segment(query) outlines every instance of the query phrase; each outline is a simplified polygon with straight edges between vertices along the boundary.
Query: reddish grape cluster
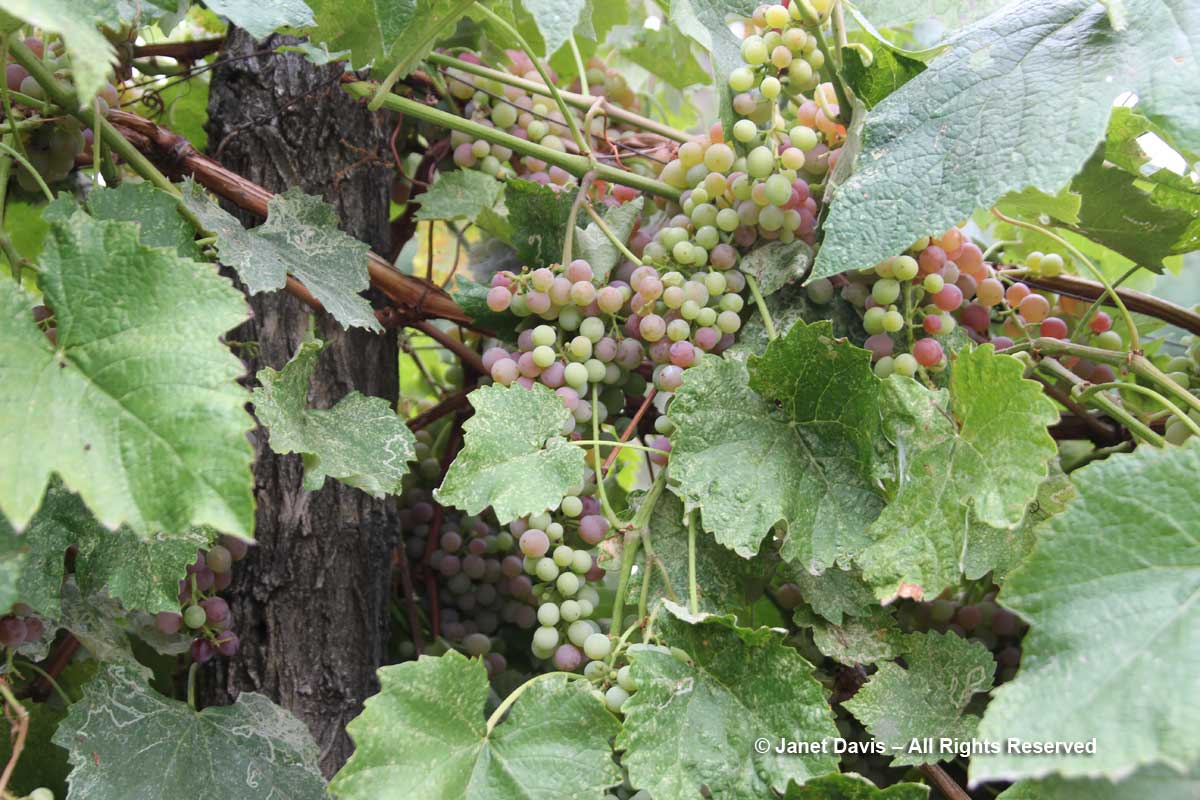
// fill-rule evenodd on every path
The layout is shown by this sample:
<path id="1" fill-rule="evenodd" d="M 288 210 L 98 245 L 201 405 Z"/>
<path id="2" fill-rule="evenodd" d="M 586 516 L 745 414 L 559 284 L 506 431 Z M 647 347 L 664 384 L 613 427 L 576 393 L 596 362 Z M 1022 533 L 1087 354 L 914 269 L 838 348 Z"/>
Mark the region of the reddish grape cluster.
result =
<path id="1" fill-rule="evenodd" d="M 15 649 L 24 644 L 39 642 L 44 637 L 45 629 L 42 619 L 34 615 L 32 610 L 26 603 L 15 603 L 9 613 L 0 618 L 0 648 Z"/>
<path id="2" fill-rule="evenodd" d="M 217 653 L 229 657 L 237 653 L 240 639 L 232 629 L 233 619 L 228 603 L 217 594 L 229 586 L 232 579 L 232 563 L 244 558 L 248 550 L 247 542 L 237 537 L 222 535 L 218 543 L 206 550 L 198 551 L 196 560 L 186 568 L 187 576 L 179 581 L 179 600 L 181 612 L 162 611 L 154 618 L 158 630 L 167 635 L 174 635 L 185 629 L 193 638 L 190 651 L 193 660 L 199 663 L 206 663 Z"/>

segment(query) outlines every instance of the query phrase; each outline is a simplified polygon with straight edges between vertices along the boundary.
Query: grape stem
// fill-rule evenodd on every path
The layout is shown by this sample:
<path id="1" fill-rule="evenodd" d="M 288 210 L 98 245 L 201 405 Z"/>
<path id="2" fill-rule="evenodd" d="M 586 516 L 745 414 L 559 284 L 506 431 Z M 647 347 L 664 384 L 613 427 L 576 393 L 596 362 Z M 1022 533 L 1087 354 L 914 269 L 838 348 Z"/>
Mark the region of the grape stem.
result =
<path id="1" fill-rule="evenodd" d="M 551 96 L 549 87 L 511 74 L 505 71 L 493 69 L 435 52 L 426 57 L 429 62 L 442 67 L 452 67 L 476 76 L 488 78 L 541 96 Z M 605 111 L 610 118 L 681 143 L 689 140 L 690 136 L 686 133 L 666 125 L 610 104 Z M 597 99 L 585 93 L 581 94 L 559 91 L 559 95 L 566 103 L 580 110 L 587 110 Z"/>
<path id="2" fill-rule="evenodd" d="M 41 677 L 49 684 L 62 700 L 66 706 L 70 706 L 72 702 L 69 696 L 53 676 L 36 664 L 31 661 L 24 661 L 19 665 L 19 669 L 28 669 Z"/>
<path id="3" fill-rule="evenodd" d="M 37 183 L 39 188 L 51 203 L 54 199 L 54 195 L 39 172 L 35 169 L 25 156 L 9 145 L 6 140 L 0 143 L 0 150 L 16 161 L 30 173 Z"/>
<path id="4" fill-rule="evenodd" d="M 1110 398 L 1101 393 L 1090 397 L 1091 403 L 1110 415 L 1114 419 L 1121 423 L 1132 433 L 1153 445 L 1160 447 L 1166 446 L 1164 439 Z M 1075 386 L 1084 386 L 1087 382 L 1052 357 L 1044 357 L 1037 363 L 1040 367 Z"/>
<path id="5" fill-rule="evenodd" d="M 194 661 L 189 668 L 188 676 L 187 695 L 187 701 L 192 710 L 196 712 L 196 698 L 195 694 L 196 682 L 196 677 L 199 670 L 199 663 Z"/>
<path id="6" fill-rule="evenodd" d="M 695 520 L 697 511 L 693 510 L 688 516 L 688 561 L 689 589 L 689 608 L 692 614 L 699 613 L 697 580 L 696 575 L 696 539 Z"/>
<path id="7" fill-rule="evenodd" d="M 1133 382 L 1112 381 L 1085 386 L 1077 385 L 1074 392 L 1077 398 L 1084 401 L 1099 392 L 1111 389 L 1130 390 L 1148 397 L 1156 401 L 1186 425 L 1194 435 L 1200 436 L 1200 426 L 1175 404 L 1152 389 Z"/>
<path id="8" fill-rule="evenodd" d="M 586 202 L 586 197 L 595 175 L 594 171 L 589 171 L 581 178 L 577 192 L 570 209 L 565 233 L 561 263 L 564 268 L 572 259 L 573 255 L 574 233 L 580 207 Z"/>
<path id="9" fill-rule="evenodd" d="M 624 534 L 624 542 L 618 587 L 613 602 L 611 630 L 620 630 L 632 567 L 641 544 L 641 532 L 646 526 L 665 485 L 667 470 L 663 469 L 658 474 L 643 499 L 628 528 Z"/>
<path id="10" fill-rule="evenodd" d="M 778 335 L 772 318 L 767 307 L 764 299 L 759 289 L 756 278 L 752 274 L 748 273 L 744 273 L 747 287 L 750 291 L 754 301 L 762 319 L 770 340 L 776 339 Z"/>
<path id="11" fill-rule="evenodd" d="M 1114 287 L 1092 261 L 1070 242 L 1041 225 L 1008 217 L 993 206 L 991 213 L 1003 222 L 1041 234 L 1054 241 L 1069 251 L 1079 262 L 1085 266 L 1096 280 L 1103 285 L 1107 293 L 1121 313 L 1129 331 L 1131 349 L 1135 354 L 1141 351 L 1139 334 L 1135 323 L 1128 309 Z"/>
<path id="12" fill-rule="evenodd" d="M 587 96 L 591 94 L 584 64 L 582 58 L 574 33 L 572 32 L 568 39 L 568 43 L 579 75 L 581 94 Z"/>
<path id="13" fill-rule="evenodd" d="M 588 680 L 585 676 L 574 673 L 559 671 L 552 671 L 534 677 L 520 685 L 501 702 L 489 717 L 486 724 L 485 737 L 489 736 L 502 719 L 505 714 L 514 703 L 526 690 L 535 684 L 556 677 L 562 677 L 568 680 Z"/>
<path id="14" fill-rule="evenodd" d="M 7 795 L 7 787 L 24 748 L 30 721 L 29 713 L 25 706 L 18 702 L 5 681 L 0 680 L 0 693 L 11 712 L 17 719 L 15 725 L 17 729 L 12 743 L 11 754 L 0 778 L 0 795 Z"/>
<path id="15" fill-rule="evenodd" d="M 4 230 L 4 212 L 6 205 L 6 197 L 12 165 L 12 159 L 6 154 L 0 153 L 0 250 L 8 261 L 13 278 L 18 286 L 22 286 L 23 273 L 26 261 L 15 248 L 10 238 Z M 5 136 L 3 140 L 8 140 L 9 136 Z"/>
<path id="16" fill-rule="evenodd" d="M 621 442 L 613 440 L 573 440 L 571 444 L 582 446 L 597 446 L 619 448 L 627 448 L 652 453 L 666 455 L 670 456 L 670 451 L 655 448 L 637 443 L 627 442 Z"/>
<path id="17" fill-rule="evenodd" d="M 651 387 L 642 401 L 634 415 L 618 439 L 620 443 L 626 442 L 637 428 L 638 424 L 652 403 L 657 393 L 657 387 Z M 621 449 L 614 447 L 604 462 L 603 469 L 606 476 Z"/>
<path id="18" fill-rule="evenodd" d="M 585 206 L 585 209 L 593 221 L 625 258 L 633 263 L 637 266 L 642 266 L 643 262 L 634 254 L 627 247 L 615 234 L 590 203 Z"/>
<path id="19" fill-rule="evenodd" d="M 583 154 L 590 155 L 590 145 L 579 129 L 578 122 L 543 65 L 528 43 L 519 31 L 484 5 L 477 1 L 474 5 L 475 10 L 481 13 L 513 38 L 528 57 L 544 83 L 566 121 L 573 139 Z"/>
<path id="20" fill-rule="evenodd" d="M 1073 340 L 1079 338 L 1090 321 L 1099 309 L 1103 302 L 1104 296 L 1103 294 L 1094 300 L 1085 313 L 1078 321 L 1071 333 L 1070 338 Z M 1114 291 L 1123 283 L 1137 272 L 1141 267 L 1135 264 L 1119 277 L 1112 284 Z"/>
<path id="21" fill-rule="evenodd" d="M 597 489 L 600 496 L 601 507 L 606 518 L 614 528 L 619 527 L 620 521 L 609 503 L 602 475 L 602 462 L 600 456 L 599 447 L 601 443 L 599 436 L 599 417 L 597 412 L 598 398 L 598 384 L 592 384 L 591 391 L 592 427 L 593 439 L 585 443 L 584 446 L 592 445 L 592 466 L 595 472 Z"/>
<path id="22" fill-rule="evenodd" d="M 638 189 L 669 199 L 678 200 L 682 192 L 661 181 L 605 164 L 593 165 L 586 156 L 562 152 L 515 136 L 411 99 L 390 93 L 384 96 L 383 107 L 453 130 L 464 132 L 488 142 L 501 145 L 523 155 L 527 155 L 561 168 L 578 179 L 593 168 L 597 178 Z M 342 84 L 343 91 L 362 99 L 374 94 L 373 84 L 364 80 Z"/>
<path id="23" fill-rule="evenodd" d="M 847 92 L 835 66 L 835 60 L 824 35 L 822 22 L 820 16 L 807 0 L 795 0 L 801 12 L 805 26 L 816 40 L 818 48 L 825 58 L 825 70 L 833 86 L 839 105 L 839 112 L 837 118 L 847 120 L 852 107 L 849 101 Z"/>

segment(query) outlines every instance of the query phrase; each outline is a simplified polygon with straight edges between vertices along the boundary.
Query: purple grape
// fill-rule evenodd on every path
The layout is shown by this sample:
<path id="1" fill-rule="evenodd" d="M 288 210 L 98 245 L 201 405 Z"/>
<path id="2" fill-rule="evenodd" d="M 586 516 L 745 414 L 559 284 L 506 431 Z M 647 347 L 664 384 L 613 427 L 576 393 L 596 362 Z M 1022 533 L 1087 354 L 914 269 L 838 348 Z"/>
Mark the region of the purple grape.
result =
<path id="1" fill-rule="evenodd" d="M 232 657 L 238 652 L 240 641 L 238 636 L 233 631 L 223 631 L 217 638 L 217 649 L 220 654 L 227 657 Z"/>
<path id="2" fill-rule="evenodd" d="M 158 630 L 167 635 L 173 635 L 179 632 L 182 625 L 182 615 L 176 612 L 165 611 L 156 613 L 155 619 L 155 623 Z"/>
<path id="3" fill-rule="evenodd" d="M 222 535 L 219 539 L 220 545 L 224 547 L 230 554 L 233 561 L 240 561 L 247 555 L 249 544 L 244 540 L 237 537 L 226 535 Z"/>
<path id="4" fill-rule="evenodd" d="M 27 632 L 27 628 L 24 621 L 11 615 L 0 618 L 0 646 L 7 647 L 14 647 L 24 643 Z"/>
<path id="5" fill-rule="evenodd" d="M 212 597 L 201 601 L 200 606 L 205 610 L 207 622 L 211 624 L 217 624 L 228 618 L 230 610 L 227 603 L 223 598 L 217 597 Z"/>
<path id="6" fill-rule="evenodd" d="M 556 649 L 553 655 L 553 662 L 556 669 L 568 672 L 572 672 L 578 669 L 581 665 L 583 661 L 583 654 L 578 648 L 571 644 L 563 644 Z"/>
<path id="7" fill-rule="evenodd" d="M 579 532 L 580 537 L 588 544 L 593 546 L 601 542 L 608 532 L 610 527 L 608 520 L 601 515 L 591 514 L 580 518 Z"/>
<path id="8" fill-rule="evenodd" d="M 216 652 L 213 646 L 206 638 L 198 638 L 192 641 L 190 650 L 192 658 L 196 663 L 203 664 L 209 661 Z"/>

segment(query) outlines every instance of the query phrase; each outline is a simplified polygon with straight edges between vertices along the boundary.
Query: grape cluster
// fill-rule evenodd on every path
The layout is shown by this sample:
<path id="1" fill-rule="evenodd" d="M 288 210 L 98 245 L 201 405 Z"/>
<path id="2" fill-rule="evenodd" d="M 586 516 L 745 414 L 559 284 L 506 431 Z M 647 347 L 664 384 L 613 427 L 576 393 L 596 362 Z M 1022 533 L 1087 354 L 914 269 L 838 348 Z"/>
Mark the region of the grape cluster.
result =
<path id="1" fill-rule="evenodd" d="M 0 647 L 11 649 L 15 649 L 24 644 L 41 641 L 45 631 L 44 623 L 40 618 L 34 615 L 32 609 L 24 603 L 15 603 L 8 614 L 0 618 Z"/>
<path id="2" fill-rule="evenodd" d="M 217 594 L 230 586 L 232 578 L 232 563 L 245 558 L 248 548 L 247 542 L 237 537 L 222 535 L 219 542 L 206 550 L 198 551 L 196 560 L 186 568 L 187 576 L 179 582 L 179 600 L 181 612 L 164 611 L 156 613 L 155 624 L 159 631 L 167 635 L 174 635 L 185 629 L 193 638 L 190 650 L 193 661 L 205 663 L 218 653 L 227 657 L 235 656 L 239 647 L 239 638 L 232 629 L 233 617 L 227 602 Z"/>
<path id="3" fill-rule="evenodd" d="M 50 185 L 65 179 L 75 167 L 76 158 L 90 148 L 93 134 L 90 128 L 84 128 L 73 116 L 58 117 L 21 134 L 21 147 L 35 171 Z M 53 41 L 48 47 L 40 38 L 30 37 L 24 40 L 27 47 L 40 58 L 57 78 L 63 78 L 69 70 L 69 61 L 63 54 L 61 41 Z M 6 84 L 10 91 L 19 92 L 38 101 L 46 100 L 45 93 L 41 85 L 20 64 L 8 63 L 6 67 Z M 119 91 L 111 84 L 105 84 L 98 96 L 101 113 L 119 104 Z M 34 192 L 40 190 L 35 176 L 19 163 L 15 173 L 19 186 L 26 191 Z M 19 118 L 26 118 L 43 111 L 39 106 L 28 107 L 17 103 L 13 108 L 13 114 Z"/>

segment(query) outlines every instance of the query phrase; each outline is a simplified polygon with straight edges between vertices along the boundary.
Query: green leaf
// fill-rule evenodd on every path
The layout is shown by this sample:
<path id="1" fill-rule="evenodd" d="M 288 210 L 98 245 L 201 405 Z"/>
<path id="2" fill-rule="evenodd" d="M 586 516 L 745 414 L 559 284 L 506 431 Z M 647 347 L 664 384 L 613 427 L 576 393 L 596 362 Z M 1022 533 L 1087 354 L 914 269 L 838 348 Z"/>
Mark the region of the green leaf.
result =
<path id="1" fill-rule="evenodd" d="M 856 0 L 855 5 L 875 26 L 890 28 L 935 19 L 951 30 L 964 26 L 979 19 L 1008 4 L 1010 0 Z"/>
<path id="2" fill-rule="evenodd" d="M 533 269 L 561 262 L 565 231 L 576 189 L 570 188 L 559 190 L 544 185 L 521 179 L 512 179 L 505 183 L 505 203 L 509 211 L 509 221 L 512 227 L 512 241 L 521 263 Z"/>
<path id="3" fill-rule="evenodd" d="M 1200 48 L 1197 32 L 1180 28 L 1191 12 L 1174 8 L 1185 0 L 1133 0 L 1129 4 L 1131 26 L 1114 36 L 1103 5 L 1085 0 L 1049 0 L 1039 3 L 1013 4 L 1006 13 L 993 15 L 964 31 L 921 73 L 875 107 L 868 116 L 855 175 L 841 187 L 833 200 L 814 274 L 821 277 L 871 265 L 900 252 L 921 236 L 946 230 L 979 207 L 988 207 L 1008 192 L 1030 186 L 1053 195 L 1071 179 L 1099 142 L 1116 96 L 1127 90 L 1138 91 L 1147 107 L 1165 115 L 1159 123 L 1182 123 L 1200 115 L 1194 91 L 1182 91 L 1182 85 L 1200 83 L 1200 70 L 1189 50 Z M 1034 127 L 1014 125 L 1032 107 L 1070 109 L 1070 113 L 1047 115 Z"/>
<path id="4" fill-rule="evenodd" d="M 265 368 L 256 375 L 261 385 L 252 395 L 256 415 L 269 432 L 269 442 L 273 451 L 280 454 L 301 453 L 305 464 L 304 486 L 307 491 L 318 491 L 329 476 L 376 497 L 399 493 L 409 462 L 415 460 L 415 437 L 387 400 L 351 391 L 328 410 L 307 408 L 308 390 L 324 344 L 311 341 L 304 343 L 282 371 Z"/>
<path id="5" fill-rule="evenodd" d="M 621 48 L 621 55 L 677 89 L 684 89 L 711 81 L 709 74 L 693 55 L 691 40 L 684 36 L 677 27 L 668 25 L 657 30 L 642 28 L 637 31 L 628 45 Z"/>
<path id="6" fill-rule="evenodd" d="M 575 235 L 578 256 L 588 261 L 592 268 L 595 282 L 606 283 L 610 274 L 623 260 L 623 255 L 598 225 L 593 223 L 584 228 L 577 228 Z M 634 200 L 608 210 L 603 216 L 605 222 L 613 233 L 623 244 L 627 243 L 635 225 L 640 219 L 645 198 L 640 196 Z"/>
<path id="7" fill-rule="evenodd" d="M 440 173 L 438 178 L 431 187 L 416 198 L 420 205 L 415 216 L 417 220 L 445 220 L 466 219 L 473 222 L 483 209 L 490 209 L 497 203 L 504 188 L 504 183 L 479 170 L 460 169 Z"/>
<path id="8" fill-rule="evenodd" d="M 990 344 L 960 352 L 954 360 L 949 392 L 928 390 L 912 379 L 897 377 L 885 381 L 884 426 L 897 452 L 898 492 L 870 529 L 875 541 L 860 557 L 865 577 L 880 598 L 932 596 L 958 581 L 964 567 L 964 551 L 968 546 L 969 515 L 994 528 L 1012 529 L 1020 524 L 1047 473 L 1049 460 L 1056 454 L 1056 446 L 1046 427 L 1058 419 L 1058 412 L 1037 383 L 1023 378 L 1023 364 L 1013 356 L 995 354 Z"/>
<path id="9" fill-rule="evenodd" d="M 936 753 L 908 752 L 909 741 L 926 737 L 971 740 L 980 721 L 976 715 L 964 712 L 974 695 L 991 689 L 995 665 L 992 655 L 982 643 L 968 640 L 953 633 L 910 633 L 903 637 L 902 651 L 906 667 L 893 663 L 884 663 L 855 696 L 842 704 L 893 754 L 892 766 L 909 766 L 954 758 L 953 752 Z"/>
<path id="10" fill-rule="evenodd" d="M 1102 779 L 1067 779 L 1052 777 L 1041 780 L 1023 780 L 1007 789 L 998 796 L 997 800 L 1144 800 L 1149 797 L 1155 800 L 1193 800 L 1200 795 L 1200 767 L 1193 768 L 1188 774 L 1182 775 L 1170 768 L 1155 766 L 1138 769 L 1134 774 L 1115 783 Z"/>
<path id="11" fill-rule="evenodd" d="M 836 292 L 830 303 L 821 305 L 811 302 L 803 285 L 793 283 L 766 297 L 765 302 L 779 336 L 786 336 L 798 319 L 810 324 L 828 319 L 832 324 L 833 335 L 840 339 L 846 339 L 861 347 L 867 338 L 860 312 Z M 736 342 L 726 353 L 726 357 L 742 359 L 765 352 L 770 339 L 760 317 L 755 310 L 739 331 Z"/>
<path id="12" fill-rule="evenodd" d="M 1077 754 L 1020 755 L 1007 753 L 978 755 L 971 762 L 971 780 L 1011 779 L 1056 773 L 1066 777 L 1105 777 L 1116 780 L 1145 765 L 1162 764 L 1183 772 L 1200 760 L 1200 739 L 1193 735 L 1194 709 L 1200 705 L 1200 689 L 1193 666 L 1200 660 L 1200 614 L 1194 601 L 1200 588 L 1200 547 L 1195 534 L 1200 505 L 1193 483 L 1200 470 L 1200 442 L 1192 442 L 1162 451 L 1146 447 L 1085 466 L 1072 474 L 1080 495 L 1042 534 L 1032 556 L 1004 585 L 999 601 L 1026 619 L 1032 628 L 1022 643 L 1022 665 L 1016 679 L 998 689 L 980 727 L 980 737 L 1087 741 L 1095 736 L 1100 757 Z M 1137 690 L 1138 703 L 1130 704 L 1126 691 Z"/>
<path id="13" fill-rule="evenodd" d="M 581 15 L 588 4 L 585 0 L 521 0 L 522 5 L 533 18 L 544 42 L 544 55 L 548 56 L 554 53 L 566 43 L 581 19 Z"/>
<path id="14" fill-rule="evenodd" d="M 9 281 L 0 281 L 0 468 L 6 476 L 0 487 L 0 509 L 17 529 L 23 528 L 37 509 L 52 473 L 58 473 L 69 488 L 78 491 L 102 524 L 113 529 L 127 522 L 139 535 L 203 524 L 248 538 L 253 528 L 251 448 L 245 436 L 251 421 L 243 406 L 249 395 L 236 383 L 244 368 L 220 341 L 221 335 L 245 320 L 244 299 L 213 268 L 140 243 L 137 224 L 95 220 L 79 211 L 64 224 L 53 226 L 41 260 L 43 300 L 55 313 L 58 344 L 52 344 L 31 320 L 32 298 Z"/>
<path id="15" fill-rule="evenodd" d="M 571 415 L 553 391 L 538 383 L 528 389 L 515 384 L 509 387 L 494 385 L 481 387 L 471 392 L 469 398 L 475 414 L 464 423 L 464 446 L 452 463 L 441 485 L 434 493 L 439 502 L 457 507 L 469 514 L 476 514 L 491 506 L 501 525 L 519 517 L 555 508 L 570 487 L 584 485 L 585 462 L 582 448 L 571 445 L 563 435 L 565 427 L 574 423 Z"/>
<path id="16" fill-rule="evenodd" d="M 482 713 L 490 691 L 483 663 L 452 651 L 439 658 L 423 656 L 418 660 L 379 669 L 380 692 L 366 701 L 363 713 L 347 726 L 357 749 L 329 786 L 333 796 L 350 800 L 408 800 L 420 797 L 454 798 L 458 800 L 560 800 L 567 797 L 600 798 L 604 790 L 622 780 L 609 743 L 620 725 L 585 686 L 557 675 L 544 676 L 527 685 L 502 723 L 489 730 Z"/>
<path id="17" fill-rule="evenodd" d="M 116 50 L 98 28 L 102 23 L 114 27 L 119 18 L 112 12 L 116 10 L 106 3 L 86 3 L 81 5 L 77 0 L 0 0 L 0 10 L 48 33 L 60 34 L 70 56 L 73 79 L 81 106 L 86 106 L 107 81 L 117 60 Z"/>
<path id="18" fill-rule="evenodd" d="M 294 187 L 269 199 L 267 222 L 249 231 L 232 215 L 220 208 L 197 183 L 188 178 L 183 185 L 184 203 L 218 239 L 216 245 L 222 262 L 235 269 L 251 294 L 283 288 L 289 273 L 300 280 L 344 328 L 356 326 L 379 332 L 383 330 L 369 302 L 358 294 L 369 287 L 367 264 L 368 246 L 338 229 L 338 218 L 334 208 L 317 197 L 306 194 Z"/>
<path id="19" fill-rule="evenodd" d="M 1069 187 L 1065 187 L 1056 194 L 1051 195 L 1032 187 L 1027 187 L 1021 190 L 1007 193 L 997 201 L 996 205 L 999 210 L 1007 215 L 1037 220 L 1044 214 L 1066 223 L 1073 224 L 1078 222 L 1082 201 L 1081 197 Z"/>
<path id="20" fill-rule="evenodd" d="M 181 258 L 199 259 L 201 251 L 195 242 L 195 229 L 180 215 L 176 198 L 146 182 L 125 181 L 116 187 L 96 187 L 87 196 L 87 211 L 94 219 L 137 223 L 140 229 L 139 239 L 142 244 L 153 247 L 166 247 L 174 249 Z M 66 223 L 78 208 L 73 198 L 64 193 L 53 202 L 44 207 L 43 217 L 47 223 Z"/>
<path id="21" fill-rule="evenodd" d="M 878 789 L 867 779 L 853 773 L 841 773 L 818 777 L 802 785 L 790 784 L 783 800 L 926 800 L 929 796 L 929 787 L 920 784 L 908 783 L 898 783 L 883 789 Z"/>
<path id="22" fill-rule="evenodd" d="M 667 648 L 636 644 L 629 650 L 632 674 L 639 688 L 623 706 L 624 723 L 616 744 L 633 785 L 647 791 L 656 800 L 692 800 L 706 786 L 713 797 L 729 800 L 758 800 L 774 790 L 782 792 L 792 780 L 799 782 L 837 770 L 837 759 L 833 755 L 758 753 L 754 746 L 755 739 L 813 741 L 838 738 L 831 710 L 811 665 L 785 643 L 780 632 L 765 628 L 751 630 L 737 627 L 731 617 L 689 617 L 668 603 L 669 614 L 660 614 L 654 632 L 667 645 L 688 652 L 691 661 L 678 660 Z"/>
<path id="23" fill-rule="evenodd" d="M 746 606 L 752 590 L 761 584 L 762 563 L 730 557 L 730 553 L 696 525 L 696 579 L 699 610 L 714 613 L 723 613 Z M 653 551 L 668 576 L 671 589 L 668 593 L 662 570 L 655 569 L 649 573 L 650 587 L 648 591 L 651 606 L 656 598 L 666 598 L 687 606 L 689 594 L 688 533 L 682 502 L 671 493 L 663 493 L 659 498 L 648 524 Z M 628 596 L 638 597 L 646 572 L 640 569 L 630 579 Z"/>
<path id="24" fill-rule="evenodd" d="M 899 654 L 903 635 L 892 610 L 877 605 L 865 616 L 848 618 L 841 624 L 828 623 L 821 620 L 802 620 L 798 609 L 796 617 L 797 624 L 811 626 L 815 645 L 822 654 L 845 665 L 873 664 L 884 659 L 893 658 Z"/>
<path id="25" fill-rule="evenodd" d="M 143 676 L 148 681 L 152 676 L 152 672 L 138 661 L 132 650 L 128 615 L 118 602 L 103 593 L 84 595 L 74 577 L 70 576 L 63 581 L 61 589 L 61 614 L 58 625 L 72 633 L 96 660 L 124 666 L 132 673 Z"/>
<path id="26" fill-rule="evenodd" d="M 872 371 L 867 351 L 831 338 L 830 322 L 807 324 L 797 320 L 786 337 L 772 342 L 762 358 L 751 356 L 749 370 L 743 363 L 708 357 L 688 371 L 672 402 L 671 417 L 675 424 L 669 481 L 688 509 L 700 508 L 703 525 L 720 543 L 745 557 L 755 554 L 763 537 L 779 522 L 788 532 L 781 549 L 783 557 L 817 573 L 836 563 L 846 563 L 870 542 L 865 530 L 882 506 L 870 479 L 873 436 L 878 427 L 879 382 Z"/>
<path id="27" fill-rule="evenodd" d="M 227 18 L 233 24 L 244 29 L 256 39 L 261 39 L 281 28 L 302 28 L 316 24 L 312 12 L 303 0 L 206 0 L 205 5 L 215 13 Z"/>
<path id="28" fill-rule="evenodd" d="M 841 624 L 846 616 L 866 616 L 879 606 L 871 589 L 863 580 L 861 574 L 837 568 L 831 568 L 819 575 L 813 575 L 803 568 L 789 569 L 785 567 L 787 579 L 798 586 L 804 599 L 811 607 L 814 613 L 835 624 Z"/>
<path id="29" fill-rule="evenodd" d="M 728 83 L 730 72 L 743 65 L 741 57 L 741 40 L 730 31 L 729 22 L 738 19 L 749 20 L 760 3 L 755 0 L 670 0 L 668 21 L 710 53 L 711 59 L 712 82 L 718 98 L 722 124 L 725 130 L 731 130 L 736 119 L 732 110 L 732 95 Z"/>
<path id="30" fill-rule="evenodd" d="M 924 62 L 894 52 L 890 49 L 873 42 L 870 48 L 872 56 L 870 65 L 864 63 L 863 53 L 856 47 L 843 47 L 843 76 L 858 98 L 862 100 L 867 108 L 873 107 L 925 69 Z"/>
<path id="31" fill-rule="evenodd" d="M 86 686 L 83 699 L 72 705 L 53 740 L 68 751 L 72 767 L 68 800 L 124 800 L 137 797 L 160 797 L 167 786 L 172 794 L 205 796 L 219 785 L 222 797 L 232 800 L 262 800 L 284 796 L 298 800 L 325 798 L 324 783 L 318 765 L 319 750 L 305 727 L 289 712 L 258 693 L 242 692 L 232 706 L 206 708 L 197 714 L 189 705 L 161 696 L 128 668 L 109 664 Z"/>
<path id="32" fill-rule="evenodd" d="M 790 243 L 772 242 L 756 248 L 742 259 L 738 267 L 743 272 L 753 276 L 758 282 L 760 292 L 764 297 L 773 294 L 788 284 L 801 278 L 806 272 L 811 262 L 812 250 L 805 242 L 797 240 Z"/>
<path id="33" fill-rule="evenodd" d="M 472 5 L 475 0 L 307 0 L 316 20 L 316 28 L 308 34 L 311 41 L 324 44 L 329 50 L 347 50 L 351 52 L 351 62 L 356 68 L 372 64 L 377 72 L 388 72 L 397 67 L 401 78 L 406 76 L 427 56 L 439 39 L 453 32 L 456 23 Z"/>

